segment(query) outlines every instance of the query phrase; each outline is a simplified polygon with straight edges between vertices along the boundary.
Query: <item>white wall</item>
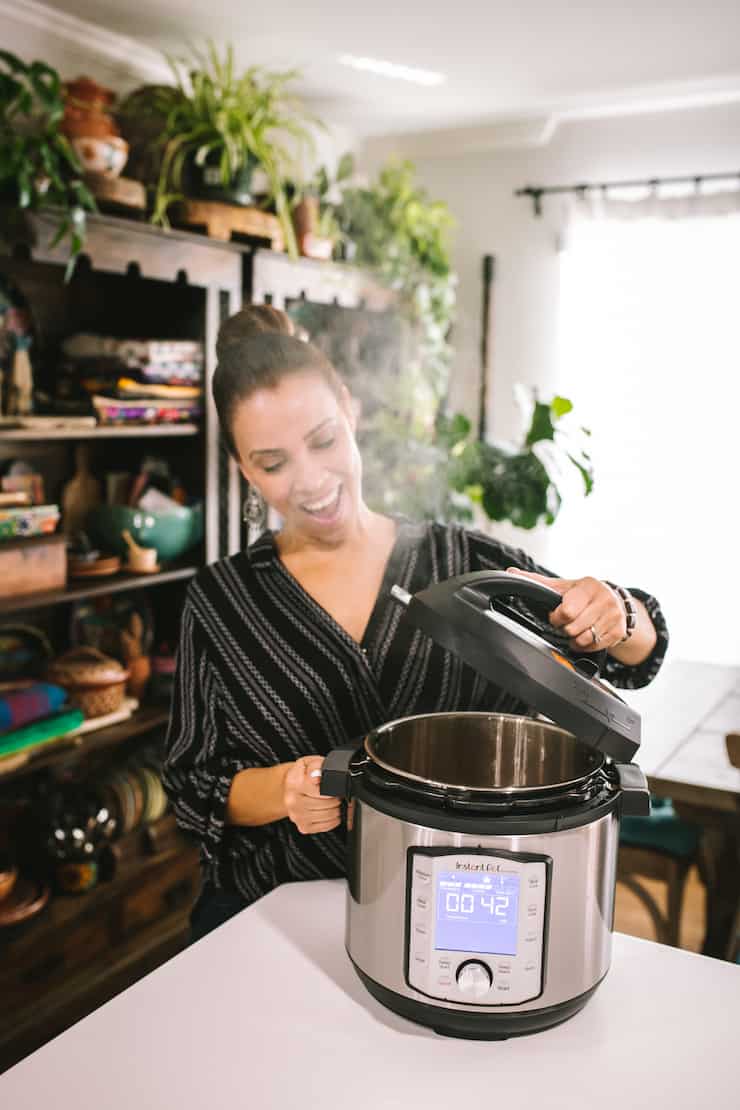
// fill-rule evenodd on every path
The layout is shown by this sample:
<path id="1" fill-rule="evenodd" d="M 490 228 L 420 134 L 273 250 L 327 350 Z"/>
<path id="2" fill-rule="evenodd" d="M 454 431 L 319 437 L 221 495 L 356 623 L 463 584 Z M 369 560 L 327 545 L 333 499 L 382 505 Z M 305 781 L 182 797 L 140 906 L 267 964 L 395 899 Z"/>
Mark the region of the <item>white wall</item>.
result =
<path id="1" fill-rule="evenodd" d="M 420 179 L 434 197 L 446 200 L 458 222 L 454 259 L 460 278 L 458 325 L 454 336 L 457 350 L 452 392 L 452 404 L 473 416 L 477 415 L 483 255 L 494 254 L 497 268 L 488 386 L 488 435 L 498 439 L 516 439 L 521 429 L 511 387 L 520 382 L 537 385 L 546 396 L 553 388 L 556 374 L 559 267 L 553 223 L 548 223 L 547 213 L 557 201 L 545 202 L 545 217 L 534 218 L 531 201 L 512 195 L 520 186 L 568 184 L 699 173 L 740 171 L 740 103 L 561 123 L 547 145 L 446 156 L 443 142 L 438 157 L 418 156 L 398 143 L 396 152 L 415 161 Z M 522 534 L 506 527 L 496 532 L 520 544 L 546 563 L 550 530 Z M 366 145 L 365 160 L 369 170 L 394 146 L 392 140 Z"/>

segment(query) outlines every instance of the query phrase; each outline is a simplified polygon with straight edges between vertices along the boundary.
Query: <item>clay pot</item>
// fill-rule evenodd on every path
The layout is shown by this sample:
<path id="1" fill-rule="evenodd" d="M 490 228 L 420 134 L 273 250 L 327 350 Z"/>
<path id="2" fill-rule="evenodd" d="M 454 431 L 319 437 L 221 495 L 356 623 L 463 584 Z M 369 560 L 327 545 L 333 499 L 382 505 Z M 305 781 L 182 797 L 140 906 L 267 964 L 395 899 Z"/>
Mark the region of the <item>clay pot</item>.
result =
<path id="1" fill-rule="evenodd" d="M 86 76 L 82 76 L 70 82 L 65 82 L 63 87 L 66 98 L 78 106 L 90 112 L 106 113 L 114 102 L 115 93 Z"/>
<path id="2" fill-rule="evenodd" d="M 128 154 L 128 146 L 121 137 L 117 125 L 108 111 L 114 100 L 113 92 L 84 76 L 64 85 L 65 108 L 60 130 L 70 139 L 78 154 L 86 171 L 115 177 L 123 170 Z"/>

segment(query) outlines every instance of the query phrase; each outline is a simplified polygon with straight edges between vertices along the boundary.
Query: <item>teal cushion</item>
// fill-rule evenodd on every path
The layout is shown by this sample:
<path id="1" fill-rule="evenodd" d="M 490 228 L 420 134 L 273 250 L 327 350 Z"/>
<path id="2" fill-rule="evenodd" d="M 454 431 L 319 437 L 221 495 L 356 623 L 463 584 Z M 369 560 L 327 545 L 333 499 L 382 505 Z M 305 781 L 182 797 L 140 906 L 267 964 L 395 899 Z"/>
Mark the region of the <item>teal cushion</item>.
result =
<path id="1" fill-rule="evenodd" d="M 623 817 L 620 826 L 620 842 L 631 845 L 653 848 L 671 855 L 686 858 L 693 856 L 698 846 L 701 834 L 701 828 L 683 820 L 676 815 L 671 800 L 651 797 L 651 813 L 649 817 Z"/>

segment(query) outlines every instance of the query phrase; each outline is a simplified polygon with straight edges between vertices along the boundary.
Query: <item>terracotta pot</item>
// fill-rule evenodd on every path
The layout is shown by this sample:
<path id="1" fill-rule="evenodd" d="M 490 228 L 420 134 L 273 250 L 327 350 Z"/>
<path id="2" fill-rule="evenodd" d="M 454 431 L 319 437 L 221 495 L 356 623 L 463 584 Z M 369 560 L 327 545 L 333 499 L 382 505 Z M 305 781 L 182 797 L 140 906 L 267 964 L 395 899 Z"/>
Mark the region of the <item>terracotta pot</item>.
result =
<path id="1" fill-rule="evenodd" d="M 85 108 L 89 111 L 106 112 L 115 101 L 115 94 L 109 89 L 99 84 L 86 76 L 82 76 L 70 82 L 65 82 L 63 87 L 66 98 Z"/>
<path id="2" fill-rule="evenodd" d="M 130 675 L 127 686 L 128 693 L 137 700 L 141 700 L 149 681 L 151 673 L 151 663 L 149 657 L 143 655 L 129 660 L 128 665 Z"/>
<path id="3" fill-rule="evenodd" d="M 119 139 L 118 131 L 112 118 L 104 114 L 84 112 L 67 106 L 61 125 L 62 132 L 71 140 L 84 138 L 104 140 Z"/>
<path id="4" fill-rule="evenodd" d="M 81 77 L 64 85 L 65 108 L 60 130 L 70 139 L 86 138 L 91 139 L 119 139 L 120 135 L 117 125 L 109 113 L 109 109 L 115 98 L 112 91 L 85 77 Z"/>
<path id="5" fill-rule="evenodd" d="M 307 195 L 293 208 L 293 221 L 296 237 L 300 247 L 303 236 L 315 234 L 319 216 L 319 201 L 317 197 Z"/>

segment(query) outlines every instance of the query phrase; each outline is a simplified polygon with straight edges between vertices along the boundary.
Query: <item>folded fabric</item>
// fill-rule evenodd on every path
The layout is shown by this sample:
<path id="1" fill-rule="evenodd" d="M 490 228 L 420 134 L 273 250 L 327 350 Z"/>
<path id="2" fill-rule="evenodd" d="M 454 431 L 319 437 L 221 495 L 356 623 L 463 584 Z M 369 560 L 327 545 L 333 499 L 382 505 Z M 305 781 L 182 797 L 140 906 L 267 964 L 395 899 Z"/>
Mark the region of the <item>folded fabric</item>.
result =
<path id="1" fill-rule="evenodd" d="M 0 756 L 11 754 L 44 743 L 61 738 L 81 725 L 85 719 L 83 713 L 77 709 L 71 709 L 12 731 L 0 737 Z"/>
<path id="2" fill-rule="evenodd" d="M 66 699 L 66 692 L 61 687 L 46 683 L 37 683 L 25 688 L 0 695 L 0 734 L 50 716 L 61 708 Z"/>

